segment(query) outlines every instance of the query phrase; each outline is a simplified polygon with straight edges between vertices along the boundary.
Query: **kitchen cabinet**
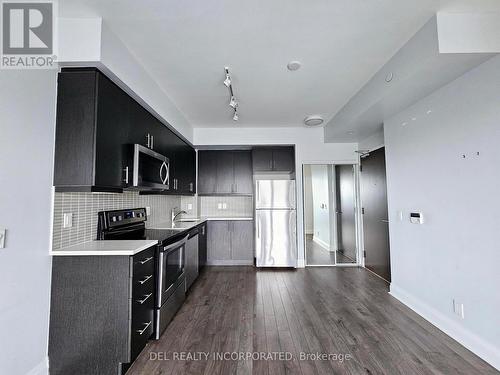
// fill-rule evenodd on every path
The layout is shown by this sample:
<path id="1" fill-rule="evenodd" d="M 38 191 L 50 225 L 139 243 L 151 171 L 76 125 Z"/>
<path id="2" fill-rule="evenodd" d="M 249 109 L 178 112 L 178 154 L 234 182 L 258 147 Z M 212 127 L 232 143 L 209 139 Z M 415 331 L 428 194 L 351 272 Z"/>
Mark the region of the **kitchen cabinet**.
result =
<path id="1" fill-rule="evenodd" d="M 185 247 L 185 264 L 186 286 L 186 290 L 187 292 L 198 276 L 199 272 L 199 247 L 198 228 L 196 228 L 189 233 L 189 237 Z"/>
<path id="2" fill-rule="evenodd" d="M 251 151 L 246 151 L 209 150 L 207 151 L 198 151 L 198 195 L 253 195 L 253 181 Z"/>
<path id="3" fill-rule="evenodd" d="M 207 255 L 209 264 L 215 261 L 227 261 L 231 260 L 231 238 L 229 228 L 229 221 L 209 221 L 207 226 L 208 230 L 208 238 L 207 236 L 208 244 Z"/>
<path id="4" fill-rule="evenodd" d="M 215 265 L 249 265 L 253 264 L 254 256 L 254 236 L 253 221 L 249 220 L 239 220 L 217 221 L 208 221 L 208 263 Z"/>
<path id="5" fill-rule="evenodd" d="M 58 77 L 58 86 L 54 175 L 54 184 L 56 191 L 121 192 L 132 187 L 133 144 L 140 144 L 168 157 L 170 162 L 170 190 L 161 192 L 155 191 L 145 191 L 151 193 L 186 195 L 194 195 L 196 191 L 196 153 L 193 147 L 179 137 L 147 110 L 96 68 L 63 68 Z"/>
<path id="6" fill-rule="evenodd" d="M 130 128 L 129 104 L 128 95 L 101 73 L 94 69 L 77 69 L 60 73 L 58 77 L 58 94 L 57 105 L 54 183 L 57 191 L 97 191 L 120 192 L 126 185 L 124 178 L 124 169 L 127 163 L 126 149 Z"/>
<path id="7" fill-rule="evenodd" d="M 154 268 L 154 246 L 133 256 L 53 256 L 52 269 L 51 304 L 49 335 L 49 354 L 51 374 L 124 374 L 142 350 L 153 332 L 154 312 L 154 287 L 155 283 Z"/>
<path id="8" fill-rule="evenodd" d="M 207 263 L 207 223 L 205 222 L 199 226 L 199 234 L 198 236 L 199 240 L 198 249 L 198 264 L 199 270 L 200 272 Z"/>
<path id="9" fill-rule="evenodd" d="M 254 228 L 253 221 L 241 220 L 243 221 L 230 221 L 231 229 L 231 259 L 236 261 L 243 262 L 248 262 L 253 265 L 254 255 Z"/>
<path id="10" fill-rule="evenodd" d="M 278 146 L 274 147 L 257 147 L 252 150 L 253 172 L 276 172 L 293 173 L 295 170 L 295 161 L 294 148 L 291 146 Z"/>

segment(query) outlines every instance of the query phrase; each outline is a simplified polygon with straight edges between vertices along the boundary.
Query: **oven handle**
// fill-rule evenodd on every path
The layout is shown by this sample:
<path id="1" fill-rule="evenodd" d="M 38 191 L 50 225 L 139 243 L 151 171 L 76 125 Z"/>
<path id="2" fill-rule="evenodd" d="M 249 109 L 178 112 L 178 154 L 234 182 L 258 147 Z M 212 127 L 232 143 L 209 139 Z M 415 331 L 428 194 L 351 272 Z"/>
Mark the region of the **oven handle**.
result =
<path id="1" fill-rule="evenodd" d="M 160 252 L 165 253 L 170 253 L 171 251 L 176 249 L 186 244 L 187 240 L 188 240 L 189 234 L 182 239 L 169 245 L 165 246 L 160 248 Z"/>

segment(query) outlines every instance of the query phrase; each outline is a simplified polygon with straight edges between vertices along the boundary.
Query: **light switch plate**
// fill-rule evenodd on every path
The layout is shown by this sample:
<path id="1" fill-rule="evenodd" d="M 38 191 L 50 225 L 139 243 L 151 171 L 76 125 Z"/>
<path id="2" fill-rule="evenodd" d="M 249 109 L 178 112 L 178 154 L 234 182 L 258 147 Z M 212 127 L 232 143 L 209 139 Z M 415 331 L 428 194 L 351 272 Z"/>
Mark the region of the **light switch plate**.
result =
<path id="1" fill-rule="evenodd" d="M 151 207 L 147 206 L 146 209 L 146 215 L 149 216 L 151 215 Z"/>
<path id="2" fill-rule="evenodd" d="M 71 213 L 63 213 L 63 228 L 71 228 L 73 223 L 73 214 Z"/>
<path id="3" fill-rule="evenodd" d="M 6 229 L 0 229 L 0 248 L 5 248 L 5 241 L 6 233 Z"/>
<path id="4" fill-rule="evenodd" d="M 187 203 L 187 208 L 188 210 L 192 210 L 193 208 L 193 206 L 190 202 L 188 205 Z"/>

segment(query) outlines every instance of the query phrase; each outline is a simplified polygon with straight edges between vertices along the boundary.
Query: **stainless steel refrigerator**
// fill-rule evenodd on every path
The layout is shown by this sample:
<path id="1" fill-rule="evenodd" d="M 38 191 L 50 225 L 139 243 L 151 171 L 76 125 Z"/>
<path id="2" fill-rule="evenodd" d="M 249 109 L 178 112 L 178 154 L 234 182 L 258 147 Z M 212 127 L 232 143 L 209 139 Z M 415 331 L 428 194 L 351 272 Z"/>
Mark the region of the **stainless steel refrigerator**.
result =
<path id="1" fill-rule="evenodd" d="M 256 267 L 296 267 L 297 259 L 296 218 L 296 199 L 295 180 L 256 180 L 255 193 L 255 197 L 256 201 L 255 205 Z"/>

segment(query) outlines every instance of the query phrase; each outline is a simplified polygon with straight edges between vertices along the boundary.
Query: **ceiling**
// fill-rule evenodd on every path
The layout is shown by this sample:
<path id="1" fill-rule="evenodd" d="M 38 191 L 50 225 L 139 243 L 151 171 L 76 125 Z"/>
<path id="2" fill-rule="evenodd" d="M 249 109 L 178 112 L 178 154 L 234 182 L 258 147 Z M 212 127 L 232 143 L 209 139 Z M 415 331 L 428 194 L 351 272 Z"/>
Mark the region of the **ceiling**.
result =
<path id="1" fill-rule="evenodd" d="M 498 10 L 500 0 L 345 0 L 220 0 L 216 1 L 196 0 L 63 0 L 58 3 L 61 17 L 100 17 L 140 61 L 194 127 L 254 127 L 303 126 L 303 119 L 309 114 L 320 114 L 328 122 L 342 107 L 436 11 Z M 228 89 L 222 84 L 225 66 L 230 67 L 235 93 L 240 103 L 238 123 L 232 122 L 232 111 L 228 104 Z M 286 64 L 292 60 L 299 60 L 303 67 L 296 72 L 287 71 Z"/>

